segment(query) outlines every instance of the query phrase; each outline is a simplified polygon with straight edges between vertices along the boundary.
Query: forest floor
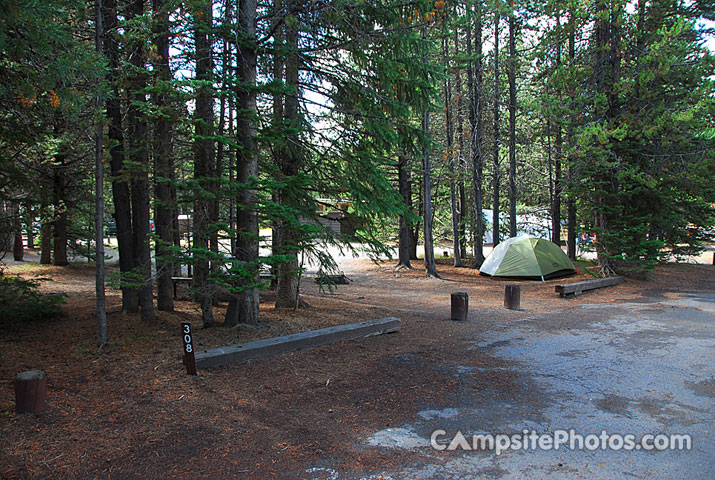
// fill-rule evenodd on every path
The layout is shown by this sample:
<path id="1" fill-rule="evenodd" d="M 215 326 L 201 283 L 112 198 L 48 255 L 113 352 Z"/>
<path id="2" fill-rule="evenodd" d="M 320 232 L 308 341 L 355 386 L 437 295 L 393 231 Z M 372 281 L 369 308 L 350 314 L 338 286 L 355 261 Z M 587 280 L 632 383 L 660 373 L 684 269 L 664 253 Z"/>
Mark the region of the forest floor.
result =
<path id="1" fill-rule="evenodd" d="M 301 351 L 251 363 L 199 371 L 199 376 L 188 376 L 182 365 L 180 323 L 188 320 L 201 325 L 198 307 L 186 300 L 177 300 L 174 313 L 158 312 L 157 322 L 142 323 L 138 315 L 121 315 L 119 293 L 108 289 L 109 344 L 99 352 L 95 346 L 94 270 L 87 266 L 53 267 L 34 265 L 13 266 L 8 270 L 28 278 L 44 278 L 42 290 L 68 294 L 63 316 L 24 324 L 0 318 L 0 478 L 419 478 L 413 474 L 395 475 L 407 466 L 451 461 L 429 449 L 387 448 L 375 438 L 376 432 L 402 428 L 426 410 L 451 407 L 467 387 L 475 409 L 479 409 L 480 393 L 497 392 L 507 398 L 524 394 L 514 362 L 488 348 L 475 348 L 475 343 L 491 336 L 496 329 L 517 329 L 528 320 L 589 305 L 633 304 L 650 297 L 689 292 L 714 292 L 713 265 L 667 264 L 659 266 L 650 281 L 629 280 L 618 286 L 599 290 L 571 299 L 558 298 L 553 285 L 594 278 L 584 271 L 573 277 L 542 282 L 521 281 L 521 311 L 505 310 L 502 305 L 505 281 L 482 277 L 474 270 L 449 266 L 446 259 L 437 267 L 443 279 L 425 278 L 421 262 L 414 262 L 414 270 L 396 272 L 390 265 L 355 259 L 344 270 L 353 282 L 332 292 L 321 292 L 310 277 L 304 280 L 300 291 L 310 307 L 292 311 L 273 309 L 270 291 L 262 296 L 261 323 L 254 327 L 194 329 L 195 344 L 202 349 L 389 316 L 402 319 L 402 332 Z M 48 408 L 42 415 L 15 414 L 12 380 L 17 373 L 31 369 L 43 369 L 48 376 Z M 450 322 L 450 292 L 469 293 L 469 322 Z M 222 318 L 225 303 L 216 307 L 217 320 Z M 460 478 L 426 474 L 421 478 Z"/>

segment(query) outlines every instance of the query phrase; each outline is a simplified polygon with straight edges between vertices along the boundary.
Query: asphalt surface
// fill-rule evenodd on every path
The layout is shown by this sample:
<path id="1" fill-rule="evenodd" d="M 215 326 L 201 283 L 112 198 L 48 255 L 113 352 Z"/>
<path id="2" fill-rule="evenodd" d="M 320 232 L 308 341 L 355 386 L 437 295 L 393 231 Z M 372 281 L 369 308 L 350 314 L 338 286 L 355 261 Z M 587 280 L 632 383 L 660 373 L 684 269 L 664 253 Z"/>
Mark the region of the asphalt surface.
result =
<path id="1" fill-rule="evenodd" d="M 635 302 L 581 305 L 492 327 L 465 347 L 465 354 L 478 349 L 508 362 L 509 375 L 516 375 L 517 392 L 507 394 L 496 389 L 476 398 L 468 383 L 475 377 L 473 368 L 458 365 L 452 374 L 463 377 L 465 388 L 450 408 L 425 408 L 406 424 L 375 432 L 364 444 L 384 449 L 421 450 L 429 460 L 414 464 L 405 463 L 390 470 L 355 476 L 327 468 L 312 468 L 305 473 L 312 479 L 462 479 L 469 478 L 518 479 L 564 478 L 569 479 L 609 479 L 614 478 L 715 479 L 715 352 L 715 293 L 666 295 Z M 579 435 L 632 434 L 637 444 L 644 435 L 689 435 L 692 444 L 690 450 L 600 449 L 601 440 L 596 450 L 562 447 L 548 450 L 529 447 L 497 453 L 493 450 L 470 451 L 463 448 L 439 453 L 430 446 L 430 437 L 437 429 L 446 432 L 436 438 L 438 444 L 447 445 L 459 430 L 471 446 L 472 434 L 545 434 L 572 429 Z"/>

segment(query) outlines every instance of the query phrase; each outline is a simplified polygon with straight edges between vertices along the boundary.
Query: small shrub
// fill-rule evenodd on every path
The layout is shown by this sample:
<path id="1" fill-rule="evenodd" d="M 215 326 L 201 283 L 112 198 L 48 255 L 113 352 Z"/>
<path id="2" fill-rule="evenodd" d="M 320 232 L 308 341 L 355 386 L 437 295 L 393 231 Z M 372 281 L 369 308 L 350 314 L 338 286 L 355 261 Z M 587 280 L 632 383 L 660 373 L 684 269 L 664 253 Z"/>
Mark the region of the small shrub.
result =
<path id="1" fill-rule="evenodd" d="M 0 320 L 4 321 L 21 322 L 41 319 L 61 314 L 61 305 L 65 303 L 66 294 L 43 294 L 39 292 L 39 280 L 26 280 L 19 277 L 2 275 L 0 279 Z"/>

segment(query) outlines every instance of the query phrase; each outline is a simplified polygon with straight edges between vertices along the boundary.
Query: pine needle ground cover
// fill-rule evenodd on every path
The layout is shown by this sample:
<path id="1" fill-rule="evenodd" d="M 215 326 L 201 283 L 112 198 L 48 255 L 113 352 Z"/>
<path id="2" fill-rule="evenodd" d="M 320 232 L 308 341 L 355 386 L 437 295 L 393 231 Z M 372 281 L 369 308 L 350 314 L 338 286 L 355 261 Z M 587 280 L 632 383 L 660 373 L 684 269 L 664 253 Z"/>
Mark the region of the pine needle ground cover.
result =
<path id="1" fill-rule="evenodd" d="M 388 450 L 367 446 L 364 440 L 377 431 L 409 421 L 425 404 L 451 406 L 466 387 L 487 403 L 492 391 L 518 392 L 517 367 L 477 349 L 465 352 L 465 345 L 491 324 L 517 321 L 528 316 L 580 304 L 632 300 L 676 290 L 711 290 L 712 266 L 672 264 L 659 266 L 652 282 L 633 281 L 566 301 L 554 294 L 554 285 L 562 280 L 522 283 L 522 311 L 506 311 L 502 306 L 505 281 L 479 277 L 475 270 L 451 268 L 446 262 L 439 266 L 445 280 L 426 279 L 423 269 L 395 272 L 391 264 L 362 263 L 359 271 L 350 275 L 355 282 L 331 295 L 321 293 L 312 282 L 305 282 L 302 292 L 311 307 L 292 312 L 261 306 L 261 324 L 250 329 L 196 328 L 195 343 L 200 349 L 391 315 L 402 318 L 402 333 L 301 351 L 258 362 L 202 371 L 195 377 L 187 376 L 181 362 L 180 322 L 189 320 L 200 326 L 200 313 L 194 304 L 178 300 L 176 313 L 159 312 L 157 322 L 142 322 L 139 316 L 121 316 L 119 294 L 111 292 L 108 299 L 110 343 L 99 353 L 95 346 L 93 270 L 83 267 L 30 269 L 22 275 L 53 277 L 41 285 L 41 292 L 69 294 L 61 315 L 43 321 L 4 325 L 0 343 L 0 478 L 303 478 L 307 469 L 330 457 L 340 471 L 364 472 L 424 461 L 424 452 Z M 19 372 L 35 368 L 44 370 L 48 378 L 48 411 L 41 416 L 15 415 L 12 379 Z M 470 322 L 449 322 L 449 292 L 466 291 L 470 296 Z M 451 373 L 458 366 L 474 369 L 469 385 Z M 590 280 L 591 274 L 581 273 L 568 281 Z"/>

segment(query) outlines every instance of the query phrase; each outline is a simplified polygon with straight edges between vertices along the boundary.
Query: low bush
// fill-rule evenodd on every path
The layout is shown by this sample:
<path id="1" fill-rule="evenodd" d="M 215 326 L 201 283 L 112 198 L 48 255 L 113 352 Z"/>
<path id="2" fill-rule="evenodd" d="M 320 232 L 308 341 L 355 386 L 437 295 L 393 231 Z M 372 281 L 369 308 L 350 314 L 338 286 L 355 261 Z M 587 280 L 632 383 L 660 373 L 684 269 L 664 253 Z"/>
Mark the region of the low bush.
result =
<path id="1" fill-rule="evenodd" d="M 27 280 L 16 276 L 6 275 L 0 275 L 0 321 L 7 322 L 19 322 L 36 320 L 61 314 L 61 307 L 65 302 L 65 294 L 42 294 L 39 290 L 40 280 Z"/>

